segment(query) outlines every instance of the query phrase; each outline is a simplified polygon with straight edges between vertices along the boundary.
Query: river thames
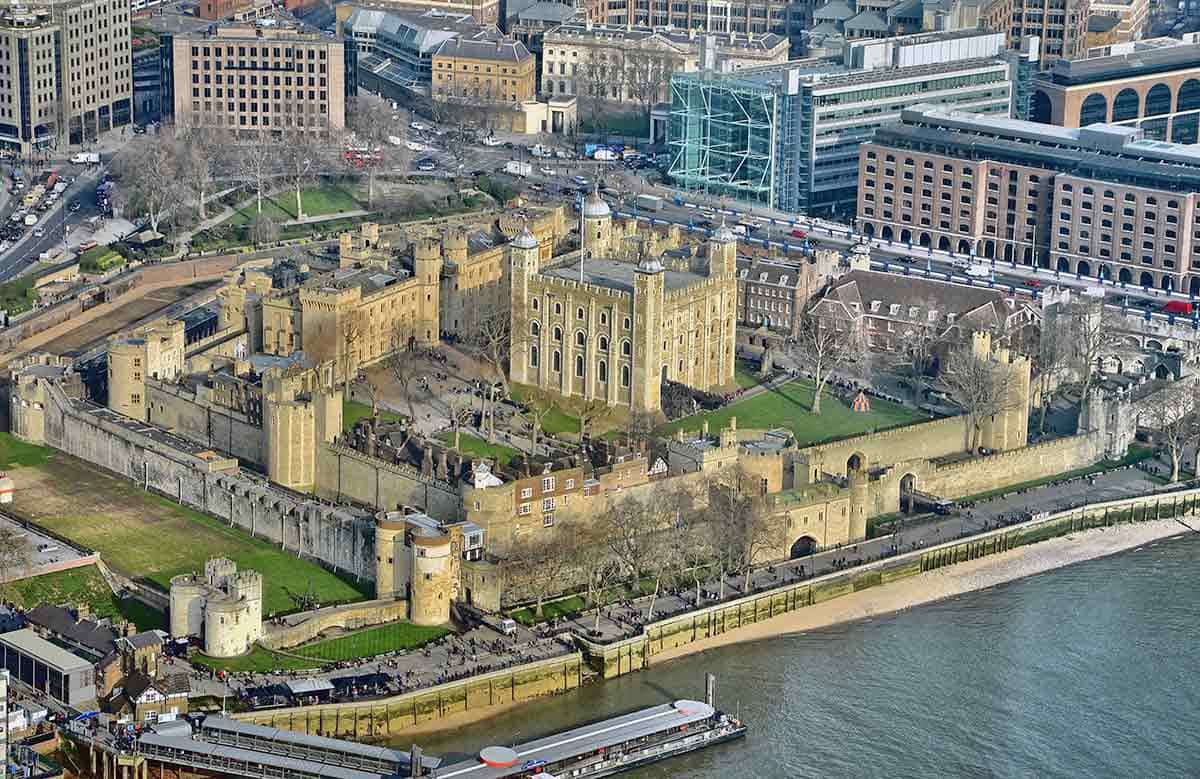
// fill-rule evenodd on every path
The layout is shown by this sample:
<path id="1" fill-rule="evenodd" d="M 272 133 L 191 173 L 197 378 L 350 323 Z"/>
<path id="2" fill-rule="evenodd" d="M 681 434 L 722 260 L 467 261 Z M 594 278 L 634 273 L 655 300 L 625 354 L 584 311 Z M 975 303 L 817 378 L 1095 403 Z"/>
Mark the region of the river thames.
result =
<path id="1" fill-rule="evenodd" d="M 1200 777 L 1200 599 L 1200 535 L 1168 540 L 893 615 L 808 633 L 720 648 L 658 666 L 652 670 L 534 703 L 486 721 L 420 741 L 428 753 L 459 757 L 486 744 L 525 741 L 592 720 L 680 697 L 702 698 L 704 672 L 717 674 L 718 707 L 739 712 L 752 729 L 747 739 L 622 775 L 640 779 L 700 779 L 822 777 Z"/>

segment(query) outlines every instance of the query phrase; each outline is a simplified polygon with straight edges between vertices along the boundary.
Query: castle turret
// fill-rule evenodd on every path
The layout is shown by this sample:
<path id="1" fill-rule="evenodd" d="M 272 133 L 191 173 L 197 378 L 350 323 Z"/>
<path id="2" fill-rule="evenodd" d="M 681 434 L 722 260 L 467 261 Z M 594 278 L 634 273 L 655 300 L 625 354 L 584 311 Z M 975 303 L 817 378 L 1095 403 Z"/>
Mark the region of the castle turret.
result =
<path id="1" fill-rule="evenodd" d="M 582 229 L 584 234 L 583 247 L 594 256 L 601 257 L 609 253 L 612 235 L 612 221 L 610 208 L 596 190 L 584 199 L 582 206 Z"/>
<path id="2" fill-rule="evenodd" d="M 466 230 L 459 226 L 453 226 L 447 230 L 442 246 L 445 261 L 460 264 L 465 263 L 468 257 L 468 238 Z"/>
<path id="3" fill-rule="evenodd" d="M 724 224 L 724 219 L 708 242 L 709 262 L 708 275 L 712 277 L 730 277 L 736 274 L 737 244 L 736 234 Z"/>
<path id="4" fill-rule="evenodd" d="M 539 336 L 532 335 L 532 321 L 524 320 L 524 312 L 529 311 L 532 317 L 538 318 L 539 312 L 531 311 L 530 290 L 530 280 L 539 270 L 539 245 L 532 233 L 526 228 L 511 241 L 508 248 L 510 269 L 510 303 L 513 353 L 510 359 L 510 377 L 514 382 L 526 384 L 540 384 L 538 375 L 544 364 L 545 351 L 543 341 L 549 328 L 539 327 Z"/>
<path id="5" fill-rule="evenodd" d="M 420 325 L 414 330 L 419 345 L 427 347 L 436 345 L 440 340 L 439 317 L 440 278 L 442 262 L 440 243 L 436 239 L 427 237 L 416 240 L 414 247 L 414 274 L 421 288 L 418 303 L 419 319 Z"/>
<path id="6" fill-rule="evenodd" d="M 405 597 L 405 583 L 397 581 L 398 573 L 403 567 L 398 568 L 396 564 L 396 555 L 404 553 L 403 546 L 397 542 L 402 541 L 406 525 L 403 515 L 399 512 L 382 512 L 376 516 L 375 535 L 375 550 L 376 562 L 375 569 L 376 599 L 393 599 Z"/>
<path id="7" fill-rule="evenodd" d="M 661 334 L 655 329 L 656 323 L 660 322 L 663 308 L 665 283 L 663 266 L 656 260 L 647 260 L 638 265 L 634 278 L 633 307 L 634 311 L 633 334 L 634 348 L 632 392 L 632 406 L 636 411 L 659 412 L 661 405 L 661 381 L 669 375 L 669 368 L 664 364 L 660 346 Z"/>
<path id="8" fill-rule="evenodd" d="M 453 594 L 452 540 L 450 534 L 418 524 L 410 524 L 408 530 L 411 577 L 410 581 L 409 604 L 410 621 L 418 625 L 441 625 L 450 621 L 450 605 Z"/>

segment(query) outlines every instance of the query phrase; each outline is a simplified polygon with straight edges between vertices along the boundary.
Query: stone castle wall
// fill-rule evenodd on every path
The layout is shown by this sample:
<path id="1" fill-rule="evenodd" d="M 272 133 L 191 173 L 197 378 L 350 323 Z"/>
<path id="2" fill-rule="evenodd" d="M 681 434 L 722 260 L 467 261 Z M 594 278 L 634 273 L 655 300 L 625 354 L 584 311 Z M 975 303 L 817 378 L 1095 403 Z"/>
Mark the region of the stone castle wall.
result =
<path id="1" fill-rule="evenodd" d="M 236 462 L 187 454 L 185 442 L 174 445 L 166 431 L 143 426 L 136 431 L 75 408 L 57 386 L 47 389 L 46 444 L 126 478 L 148 490 L 152 490 L 298 554 L 307 556 L 359 578 L 374 580 L 374 522 L 369 514 L 346 506 L 336 507 L 294 492 L 272 486 L 237 469 Z"/>
<path id="2" fill-rule="evenodd" d="M 388 463 L 344 446 L 329 444 L 321 447 L 318 453 L 316 491 L 318 495 L 333 500 L 350 500 L 384 510 L 395 510 L 402 506 L 411 506 L 420 509 L 436 519 L 451 520 L 459 519 L 462 512 L 462 501 L 458 490 L 449 483 L 422 476 L 419 470 L 404 464 Z"/>
<path id="3" fill-rule="evenodd" d="M 307 643 L 317 638 L 325 631 L 336 628 L 347 630 L 355 630 L 389 622 L 406 619 L 408 606 L 406 600 L 375 600 L 366 602 L 319 609 L 309 613 L 304 621 L 283 626 L 265 625 L 265 631 L 259 643 L 270 649 L 285 649 Z"/>
<path id="4" fill-rule="evenodd" d="M 146 383 L 147 413 L 149 422 L 167 429 L 197 444 L 209 446 L 263 469 L 266 465 L 265 436 L 263 428 L 238 411 L 197 400 L 196 394 L 185 386 L 148 379 Z"/>

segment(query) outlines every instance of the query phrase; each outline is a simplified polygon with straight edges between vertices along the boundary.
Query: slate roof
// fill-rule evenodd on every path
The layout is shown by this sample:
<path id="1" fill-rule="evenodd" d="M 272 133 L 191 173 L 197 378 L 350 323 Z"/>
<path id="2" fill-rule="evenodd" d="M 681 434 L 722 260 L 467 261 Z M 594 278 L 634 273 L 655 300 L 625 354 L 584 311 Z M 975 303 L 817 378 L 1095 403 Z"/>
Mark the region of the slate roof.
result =
<path id="1" fill-rule="evenodd" d="M 875 11 L 868 10 L 860 13 L 845 22 L 844 27 L 847 31 L 856 30 L 860 30 L 870 32 L 886 32 L 890 29 L 886 21 Z"/>
<path id="2" fill-rule="evenodd" d="M 844 0 L 832 0 L 830 2 L 813 12 L 813 17 L 815 21 L 831 20 L 834 21 L 844 21 L 855 16 L 855 12 L 851 6 Z"/>
<path id="3" fill-rule="evenodd" d="M 521 63 L 531 59 L 532 55 L 521 41 L 505 40 L 479 40 L 460 37 L 443 42 L 433 56 L 440 57 L 488 60 L 506 63 Z"/>
<path id="4" fill-rule="evenodd" d="M 116 635 L 111 627 L 91 620 L 85 620 L 77 622 L 72 612 L 65 608 L 43 603 L 28 612 L 26 616 L 27 622 L 48 632 L 61 637 L 103 656 L 115 650 Z"/>

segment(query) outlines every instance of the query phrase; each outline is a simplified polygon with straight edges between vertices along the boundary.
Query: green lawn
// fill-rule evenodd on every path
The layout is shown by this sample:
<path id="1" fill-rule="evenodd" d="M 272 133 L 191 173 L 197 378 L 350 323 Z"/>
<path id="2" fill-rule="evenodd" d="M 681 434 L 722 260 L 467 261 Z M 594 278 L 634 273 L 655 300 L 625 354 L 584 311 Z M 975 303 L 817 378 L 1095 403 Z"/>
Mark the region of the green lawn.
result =
<path id="1" fill-rule="evenodd" d="M 450 631 L 439 627 L 420 626 L 405 622 L 398 622 L 374 627 L 336 638 L 326 640 L 288 650 L 292 654 L 299 655 L 323 662 L 335 662 L 375 656 L 395 651 L 414 649 L 447 635 Z"/>
<path id="2" fill-rule="evenodd" d="M 351 430 L 358 421 L 365 418 L 370 418 L 372 414 L 371 406 L 353 401 L 343 400 L 343 430 Z M 379 416 L 382 421 L 389 423 L 402 421 L 404 416 L 385 410 L 381 410 Z"/>
<path id="3" fill-rule="evenodd" d="M 35 468 L 23 468 L 12 473 L 18 485 L 27 484 L 27 490 L 18 489 L 12 507 L 13 513 L 31 519 L 82 546 L 96 550 L 111 567 L 168 590 L 170 578 L 181 573 L 202 572 L 207 558 L 225 556 L 235 561 L 240 569 L 253 569 L 262 574 L 264 586 L 263 615 L 296 610 L 295 597 L 311 591 L 323 605 L 361 600 L 373 595 L 370 582 L 351 583 L 311 561 L 305 560 L 216 519 L 141 490 L 136 486 L 62 454 Z"/>
<path id="4" fill-rule="evenodd" d="M 303 188 L 301 195 L 305 216 L 310 217 L 321 216 L 346 211 L 360 210 L 361 206 L 349 192 L 339 187 L 324 187 Z M 294 192 L 281 192 L 263 200 L 262 214 L 280 222 L 288 221 L 297 218 Z M 252 200 L 249 204 L 240 209 L 229 219 L 229 223 L 235 225 L 245 225 L 251 223 L 259 213 L 256 200 Z"/>
<path id="5" fill-rule="evenodd" d="M 85 272 L 103 272 L 125 263 L 125 258 L 119 253 L 107 246 L 95 246 L 79 256 L 80 269 Z"/>
<path id="6" fill-rule="evenodd" d="M 46 463 L 54 456 L 54 450 L 49 448 L 26 443 L 19 440 L 8 433 L 0 433 L 0 467 L 5 469 L 20 466 L 38 466 Z"/>
<path id="7" fill-rule="evenodd" d="M 745 389 L 757 386 L 761 383 L 757 367 L 745 361 L 739 360 L 735 366 L 735 381 L 738 387 Z"/>
<path id="8" fill-rule="evenodd" d="M 140 630 L 165 629 L 167 625 L 165 615 L 133 598 L 119 598 L 115 596 L 95 566 L 88 566 L 24 579 L 11 583 L 4 588 L 4 596 L 12 600 L 19 607 L 30 609 L 43 602 L 54 605 L 82 603 L 88 605 L 94 618 L 123 618 L 136 624 Z"/>
<path id="9" fill-rule="evenodd" d="M 522 454 L 519 451 L 510 447 L 499 444 L 493 444 L 475 436 L 460 432 L 459 440 L 462 453 L 469 456 L 490 458 L 501 464 L 507 464 Z M 452 431 L 441 434 L 441 440 L 449 445 L 453 444 L 454 436 Z"/>
<path id="10" fill-rule="evenodd" d="M 542 418 L 542 429 L 544 433 L 551 435 L 566 433 L 579 434 L 579 417 L 573 416 L 554 405 L 548 413 Z M 517 402 L 536 406 L 544 402 L 535 398 L 534 394 L 525 388 L 513 387 L 510 394 L 512 399 Z"/>
<path id="11" fill-rule="evenodd" d="M 525 625 L 530 625 L 552 619 L 559 616 L 569 618 L 574 616 L 584 609 L 586 604 L 582 596 L 575 595 L 564 599 L 543 603 L 543 615 L 539 618 L 535 617 L 535 607 L 518 609 L 510 614 L 511 618 Z"/>
<path id="12" fill-rule="evenodd" d="M 857 414 L 827 391 L 823 394 L 821 415 L 811 414 L 814 384 L 807 380 L 797 380 L 767 392 L 740 401 L 714 412 L 687 417 L 664 426 L 660 432 L 669 433 L 681 428 L 692 431 L 698 430 L 704 417 L 708 419 L 710 431 L 719 431 L 736 415 L 739 429 L 787 428 L 793 431 L 799 445 L 804 446 L 910 424 L 927 418 L 924 414 L 912 409 L 875 398 L 871 399 L 871 412 Z"/>
<path id="13" fill-rule="evenodd" d="M 38 293 L 33 287 L 33 277 L 27 276 L 0 285 L 0 307 L 8 312 L 10 317 L 32 309 L 39 297 Z"/>
<path id="14" fill-rule="evenodd" d="M 213 658 L 200 654 L 194 655 L 192 659 L 195 664 L 218 671 L 265 673 L 273 671 L 304 670 L 318 668 L 323 664 L 317 661 L 277 654 L 256 645 L 248 654 L 232 658 Z"/>

